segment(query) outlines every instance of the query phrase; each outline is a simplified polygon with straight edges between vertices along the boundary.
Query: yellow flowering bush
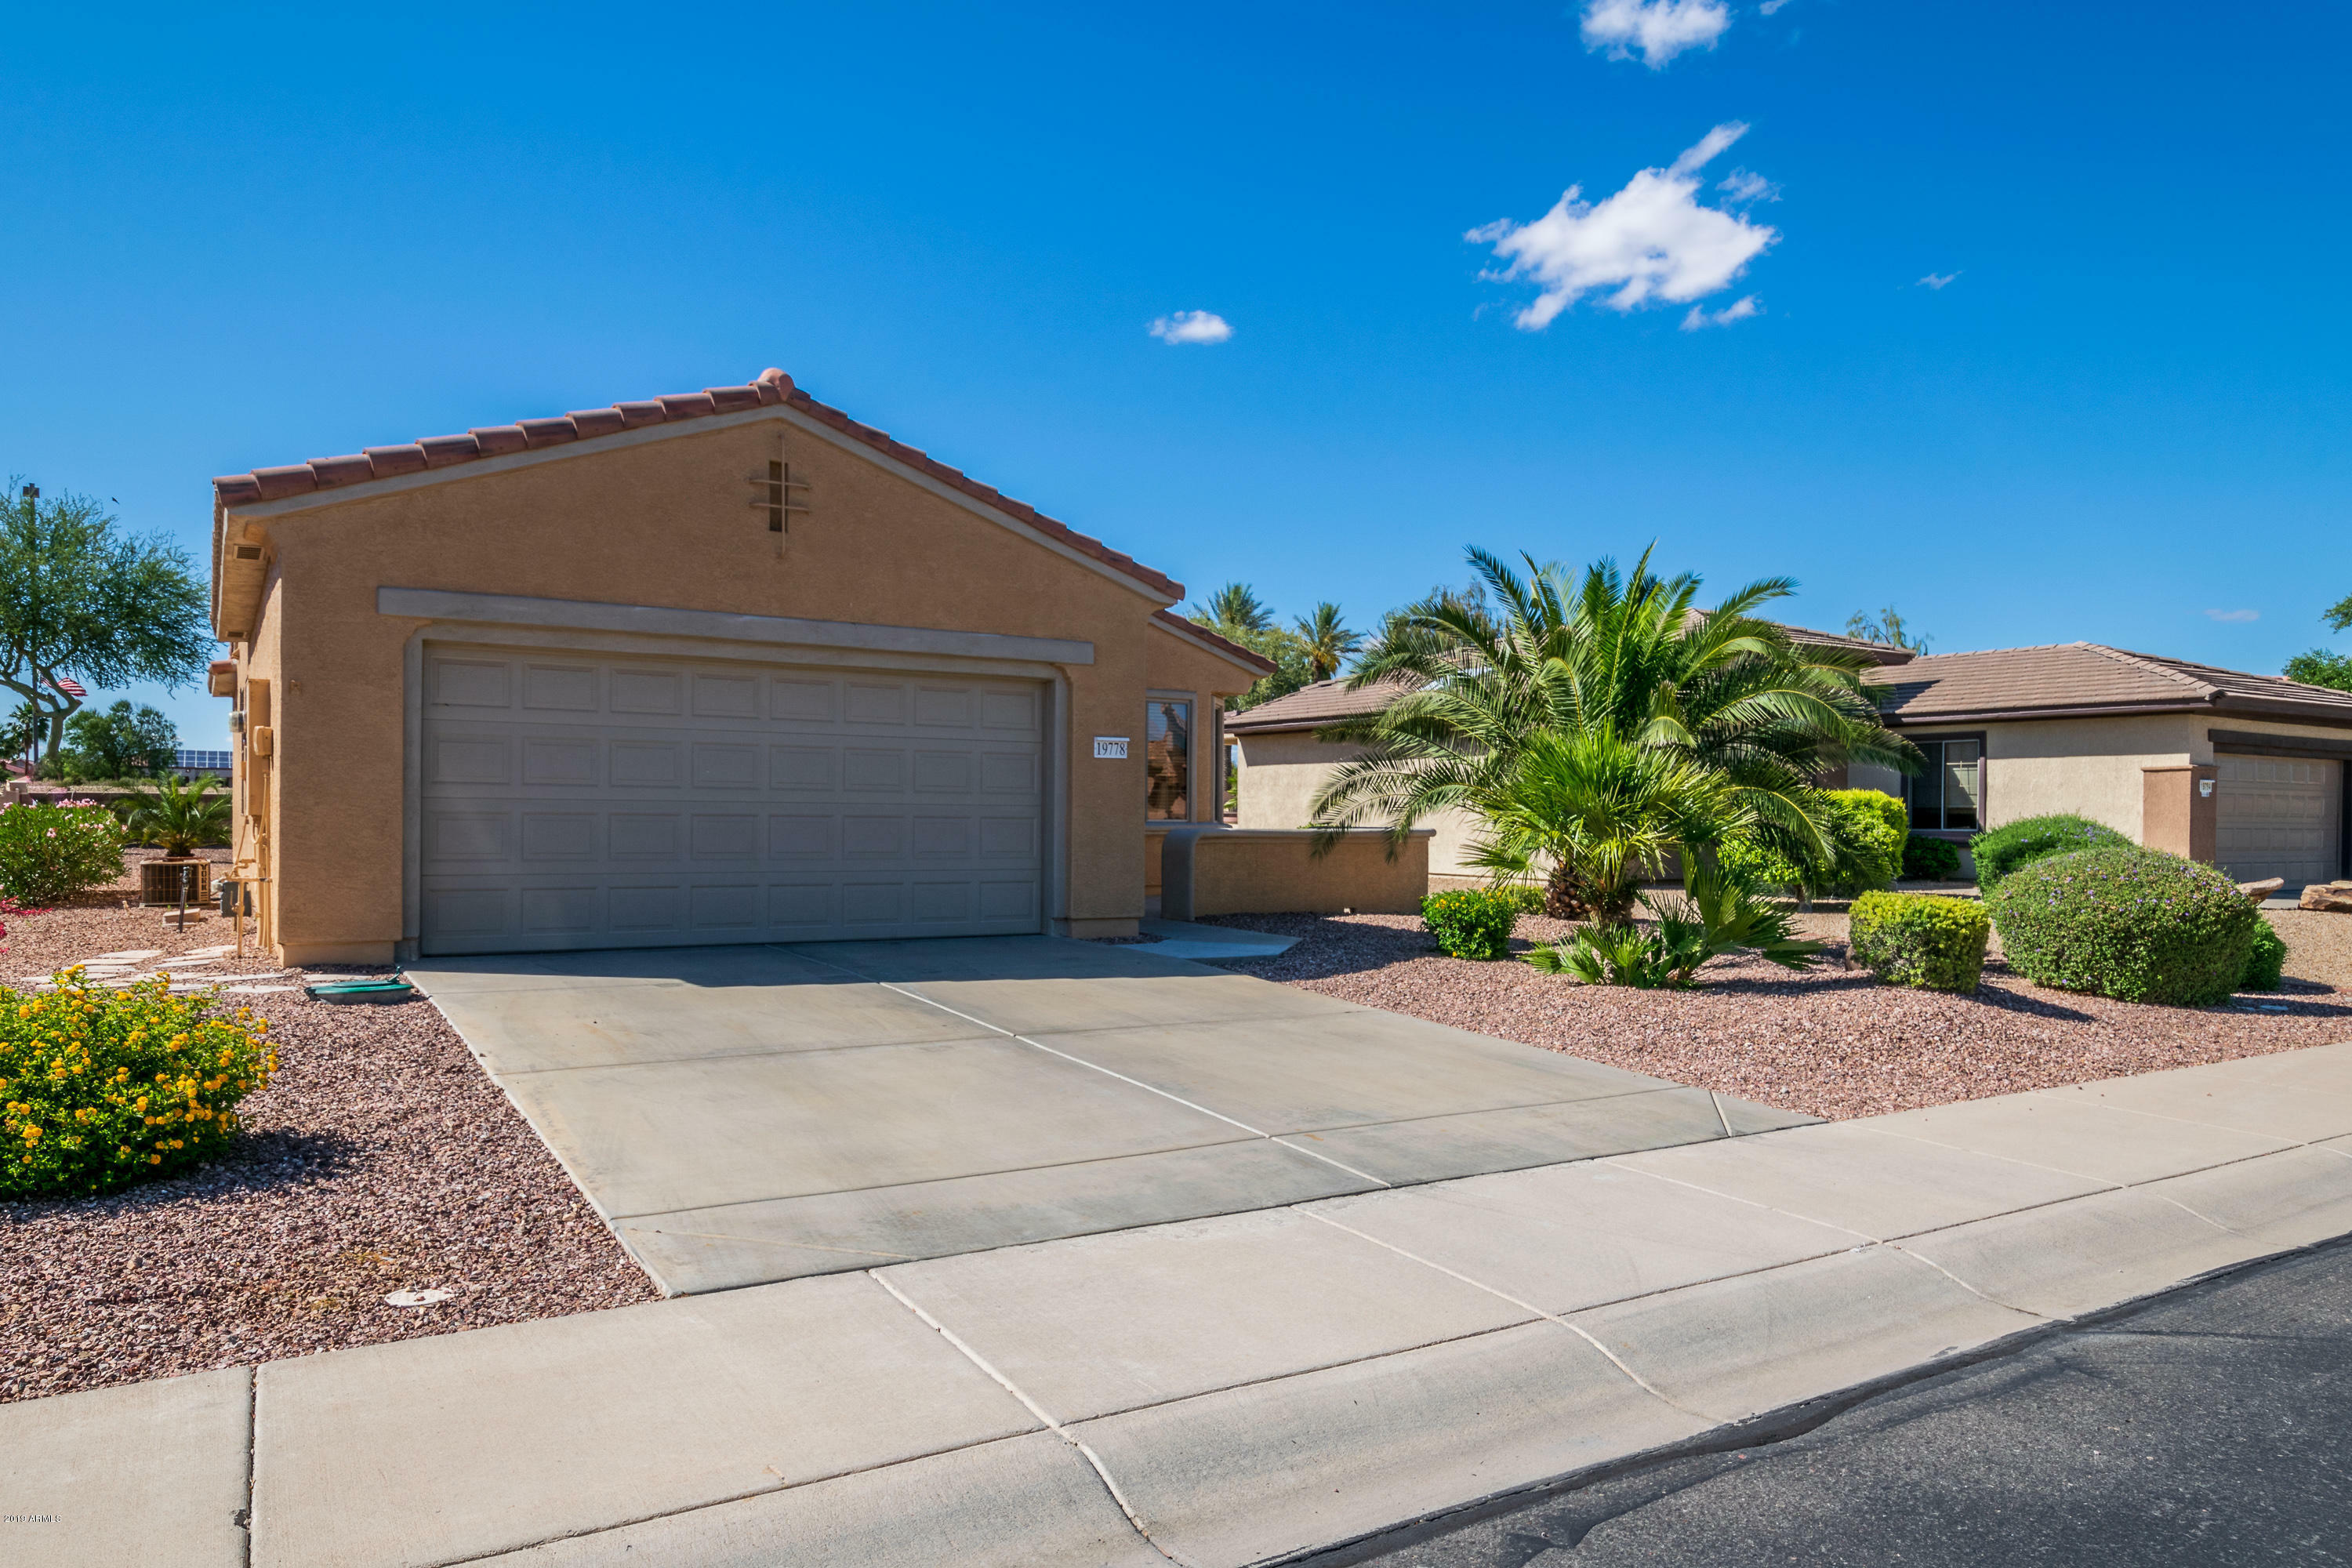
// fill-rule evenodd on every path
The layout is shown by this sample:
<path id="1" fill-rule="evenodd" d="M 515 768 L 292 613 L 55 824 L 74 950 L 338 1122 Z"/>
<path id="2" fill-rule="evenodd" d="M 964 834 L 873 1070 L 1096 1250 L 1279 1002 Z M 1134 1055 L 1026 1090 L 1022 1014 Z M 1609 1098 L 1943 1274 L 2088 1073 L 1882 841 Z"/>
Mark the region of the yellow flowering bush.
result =
<path id="1" fill-rule="evenodd" d="M 177 1172 L 224 1151 L 239 1126 L 235 1107 L 246 1095 L 265 1087 L 278 1063 L 266 1037 L 267 1023 L 245 1008 L 222 1016 L 212 993 L 173 996 L 163 975 L 118 990 L 90 986 L 79 967 L 58 973 L 53 994 L 22 993 L 0 986 L 0 1198 L 95 1194 Z"/>

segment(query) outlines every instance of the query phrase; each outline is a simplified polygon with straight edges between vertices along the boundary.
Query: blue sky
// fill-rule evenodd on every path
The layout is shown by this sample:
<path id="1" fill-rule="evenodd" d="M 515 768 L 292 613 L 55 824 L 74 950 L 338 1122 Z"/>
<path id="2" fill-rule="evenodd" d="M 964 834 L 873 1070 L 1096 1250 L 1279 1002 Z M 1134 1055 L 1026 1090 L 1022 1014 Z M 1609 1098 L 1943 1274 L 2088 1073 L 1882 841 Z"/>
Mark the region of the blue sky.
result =
<path id="1" fill-rule="evenodd" d="M 1287 614 L 1333 597 L 1358 621 L 1463 573 L 1465 542 L 1580 562 L 1646 545 L 1718 588 L 1782 572 L 1803 584 L 1786 618 L 1827 628 L 1890 601 L 1944 650 L 2088 638 L 2262 671 L 2328 637 L 2318 612 L 2352 589 L 2344 92 L 2352 13 L 2342 6 L 2059 5 L 1656 0 L 1575 5 L 1282 5 L 858 6 L 28 11 L 12 18 L 3 133 L 0 467 L 99 497 L 202 553 L 213 474 L 788 370 L 814 394 L 1207 591 L 1238 577 Z M 223 704 L 186 692 L 168 701 L 188 744 L 224 743 Z M 1150 326 L 1198 310 L 1230 326 L 1223 342 L 1167 342 Z M 1548 279 L 1575 297 L 1530 331 Z M 1745 128 L 1686 176 L 1684 153 Z M 1533 228 L 1572 185 L 1588 205 Z"/>

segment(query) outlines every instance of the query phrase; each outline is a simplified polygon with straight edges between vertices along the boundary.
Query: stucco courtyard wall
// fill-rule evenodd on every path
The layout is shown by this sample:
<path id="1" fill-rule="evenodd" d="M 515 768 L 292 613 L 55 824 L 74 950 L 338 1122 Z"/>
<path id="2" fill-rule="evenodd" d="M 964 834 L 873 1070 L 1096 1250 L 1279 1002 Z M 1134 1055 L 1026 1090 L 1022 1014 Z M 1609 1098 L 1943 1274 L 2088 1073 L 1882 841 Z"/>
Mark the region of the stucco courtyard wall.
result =
<path id="1" fill-rule="evenodd" d="M 1238 827 L 1255 829 L 1297 829 L 1310 822 L 1312 800 L 1330 769 L 1362 753 L 1361 746 L 1318 742 L 1310 731 L 1238 735 Z M 1433 831 L 1427 855 L 1430 877 L 1486 879 L 1486 874 L 1469 863 L 1470 847 L 1477 830 L 1477 819 L 1467 812 L 1449 809 L 1425 817 L 1420 825 Z"/>

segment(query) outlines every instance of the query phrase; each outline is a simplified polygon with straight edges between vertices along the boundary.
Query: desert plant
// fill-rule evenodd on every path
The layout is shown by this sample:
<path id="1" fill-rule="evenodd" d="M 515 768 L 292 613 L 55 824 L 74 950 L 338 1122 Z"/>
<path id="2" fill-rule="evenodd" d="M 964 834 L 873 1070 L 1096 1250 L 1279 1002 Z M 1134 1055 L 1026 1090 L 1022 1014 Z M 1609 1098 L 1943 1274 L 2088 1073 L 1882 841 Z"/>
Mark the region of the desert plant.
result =
<path id="1" fill-rule="evenodd" d="M 2206 1006 L 2229 997 L 2245 974 L 2261 915 L 2226 875 L 2209 866 L 2132 846 L 2109 846 L 2041 858 L 2003 879 L 1987 900 L 2010 965 L 2038 984 L 2139 1002 Z"/>
<path id="2" fill-rule="evenodd" d="M 1499 892 L 1482 889 L 1461 889 L 1427 895 L 1422 905 L 1424 925 L 1447 956 L 1475 960 L 1496 960 L 1509 956 L 1508 942 L 1518 914 L 1515 900 Z"/>
<path id="3" fill-rule="evenodd" d="M 2020 819 L 1976 836 L 1968 846 L 1975 860 L 1979 890 L 1989 895 L 2009 875 L 2039 858 L 2103 847 L 2132 847 L 2130 838 L 2103 824 L 2077 816 L 2061 814 Z"/>
<path id="4" fill-rule="evenodd" d="M 110 809 L 88 799 L 68 799 L 58 805 L 27 804 L 0 805 L 0 892 L 28 907 L 53 905 L 76 893 L 111 883 L 122 876 L 123 827 Z"/>
<path id="5" fill-rule="evenodd" d="M 1545 889 L 1540 886 L 1519 882 L 1510 882 L 1498 885 L 1492 889 L 1498 896 L 1506 900 L 1518 915 L 1541 914 L 1546 901 Z"/>
<path id="6" fill-rule="evenodd" d="M 214 792 L 219 782 L 215 775 L 205 774 L 187 783 L 168 776 L 158 780 L 154 787 L 131 795 L 125 824 L 129 831 L 143 842 L 161 847 L 168 857 L 186 857 L 201 847 L 224 842 L 229 829 L 230 802 L 226 795 Z"/>
<path id="7" fill-rule="evenodd" d="M 1656 906 L 1657 921 L 1647 930 L 1629 924 L 1601 924 L 1586 928 L 1568 941 L 1537 949 L 1525 956 L 1540 973 L 1570 974 L 1588 984 L 1682 989 L 1696 985 L 1697 972 L 1709 959 L 1737 951 L 1751 952 L 1775 963 L 1799 971 L 1809 968 L 1822 944 L 1796 937 L 1789 915 L 1762 902 L 1738 879 L 1701 864 L 1686 874 L 1683 897 Z"/>
<path id="8" fill-rule="evenodd" d="M 1468 862 L 1501 878 L 1548 872 L 1545 908 L 1549 914 L 1589 913 L 1603 924 L 1621 923 L 1633 913 L 1637 880 L 1663 874 L 1667 858 L 1691 847 L 1712 847 L 1752 829 L 1755 821 L 1733 785 L 1685 754 L 1628 743 L 1601 727 L 1578 732 L 1541 731 L 1525 738 L 1510 762 L 1483 768 L 1465 801 L 1485 822 L 1466 856 Z"/>
<path id="9" fill-rule="evenodd" d="M 2246 963 L 2236 989 L 2244 992 L 2273 992 L 2281 987 L 2288 949 L 2274 925 L 2265 919 L 2258 919 Z"/>
<path id="10" fill-rule="evenodd" d="M 90 986 L 79 968 L 58 973 L 55 992 L 41 995 L 0 988 L 0 1198 L 94 1194 L 176 1172 L 222 1152 L 236 1136 L 238 1101 L 266 1085 L 277 1063 L 265 1039 L 266 1023 L 245 1010 L 220 1016 L 212 994 L 173 997 L 163 975 L 117 990 Z"/>
<path id="11" fill-rule="evenodd" d="M 1801 859 L 1783 849 L 1751 838 L 1727 844 L 1720 856 L 1724 864 L 1757 886 L 1809 893 L 1822 892 L 1846 896 L 1889 886 L 1899 869 L 1902 847 L 1907 828 L 1907 810 L 1903 802 L 1876 790 L 1823 791 L 1824 853 Z"/>
<path id="12" fill-rule="evenodd" d="M 1903 847 L 1902 877 L 1911 880 L 1948 881 L 1958 879 L 1960 864 L 1960 849 L 1949 841 L 1914 832 L 1906 838 Z"/>
<path id="13" fill-rule="evenodd" d="M 1362 753 L 1332 770 L 1314 800 L 1311 825 L 1329 841 L 1349 826 L 1380 823 L 1402 838 L 1420 817 L 1450 807 L 1477 808 L 1538 736 L 1598 733 L 1687 763 L 1718 778 L 1759 834 L 1783 847 L 1820 846 L 1822 810 L 1809 779 L 1848 760 L 1916 769 L 1916 750 L 1883 726 L 1858 655 L 1799 643 L 1755 613 L 1793 589 L 1784 578 L 1754 583 L 1706 612 L 1696 607 L 1697 577 L 1652 575 L 1646 552 L 1629 577 L 1605 560 L 1581 574 L 1526 558 L 1525 576 L 1488 552 L 1471 551 L 1482 595 L 1440 596 L 1389 621 L 1351 677 L 1351 689 L 1381 682 L 1406 689 L 1377 714 L 1318 731 L 1324 739 L 1361 743 Z M 1609 874 L 1571 858 L 1550 865 L 1553 915 L 1583 913 Z M 1603 907 L 1631 896 L 1623 882 L 1600 889 Z"/>
<path id="14" fill-rule="evenodd" d="M 1851 912 L 1851 956 L 1886 982 L 1907 986 L 1962 993 L 1974 991 L 1979 984 L 1990 930 L 1990 917 L 1980 900 L 1930 895 L 1870 891 L 1856 899 Z"/>

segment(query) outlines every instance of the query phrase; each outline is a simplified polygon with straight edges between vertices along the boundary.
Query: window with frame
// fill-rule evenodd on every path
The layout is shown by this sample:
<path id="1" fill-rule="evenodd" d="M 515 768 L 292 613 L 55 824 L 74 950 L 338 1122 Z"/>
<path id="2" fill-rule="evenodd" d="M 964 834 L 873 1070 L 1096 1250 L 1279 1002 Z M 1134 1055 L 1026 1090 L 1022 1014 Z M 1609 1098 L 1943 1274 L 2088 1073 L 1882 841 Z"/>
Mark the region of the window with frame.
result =
<path id="1" fill-rule="evenodd" d="M 1906 778 L 1905 785 L 1912 828 L 1924 831 L 1974 831 L 1981 828 L 1982 740 L 1974 738 L 1914 739 L 1927 763 L 1919 773 Z"/>
<path id="2" fill-rule="evenodd" d="M 1187 821 L 1191 818 L 1192 702 L 1156 699 L 1147 701 L 1145 748 L 1147 769 L 1147 820 Z"/>

